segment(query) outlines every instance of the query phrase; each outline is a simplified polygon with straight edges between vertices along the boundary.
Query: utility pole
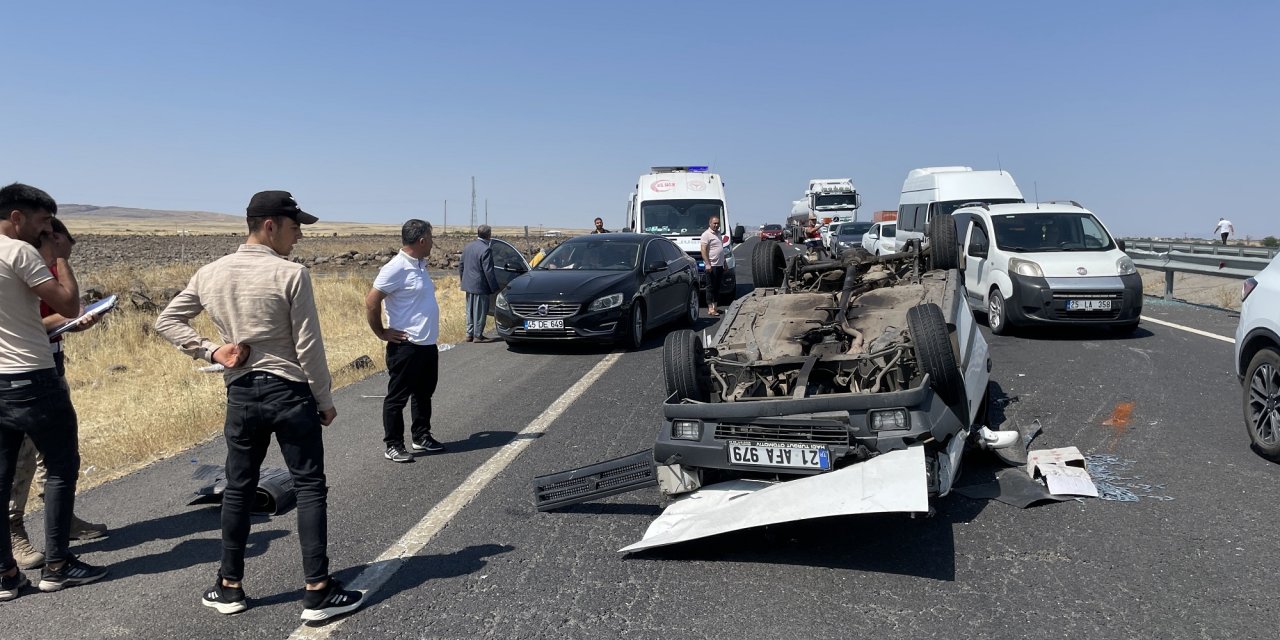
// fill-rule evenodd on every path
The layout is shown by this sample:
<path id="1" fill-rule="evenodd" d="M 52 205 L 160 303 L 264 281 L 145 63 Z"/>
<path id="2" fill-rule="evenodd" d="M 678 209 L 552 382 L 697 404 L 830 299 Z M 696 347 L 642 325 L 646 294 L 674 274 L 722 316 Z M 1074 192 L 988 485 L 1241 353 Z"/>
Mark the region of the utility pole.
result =
<path id="1" fill-rule="evenodd" d="M 475 178 L 473 175 L 471 179 L 472 188 L 471 193 L 471 215 L 470 220 L 471 230 L 474 234 L 477 226 L 477 212 L 476 201 Z"/>
<path id="2" fill-rule="evenodd" d="M 444 202 L 443 220 L 442 229 L 442 235 L 447 235 L 447 198 Z"/>
<path id="3" fill-rule="evenodd" d="M 489 223 L 488 203 L 487 198 L 484 201 L 484 224 L 488 225 Z"/>

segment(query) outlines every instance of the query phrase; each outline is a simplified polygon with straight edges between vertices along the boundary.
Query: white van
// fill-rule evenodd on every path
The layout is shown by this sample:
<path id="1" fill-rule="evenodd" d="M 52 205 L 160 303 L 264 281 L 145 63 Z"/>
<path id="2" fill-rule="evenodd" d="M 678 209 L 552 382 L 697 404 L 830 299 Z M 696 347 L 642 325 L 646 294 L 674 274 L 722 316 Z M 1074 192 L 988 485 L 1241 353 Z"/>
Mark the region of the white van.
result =
<path id="1" fill-rule="evenodd" d="M 949 215 L 962 204 L 979 201 L 991 204 L 1024 202 L 1023 196 L 1009 173 L 1002 171 L 974 171 L 971 167 L 950 166 L 921 168 L 910 171 L 903 184 L 897 219 L 896 251 L 902 251 L 908 242 L 914 240 L 925 241 L 929 219 L 937 215 Z"/>
<path id="2" fill-rule="evenodd" d="M 723 180 L 718 174 L 710 173 L 707 166 L 651 167 L 651 172 L 640 177 L 628 205 L 627 227 L 637 232 L 661 235 L 671 240 L 683 251 L 699 262 L 700 286 L 705 287 L 700 242 L 701 235 L 708 227 L 709 217 L 718 216 L 725 254 L 725 271 L 717 297 L 720 304 L 727 305 L 736 295 L 736 262 L 732 252 L 733 240 L 729 235 L 733 229 L 726 203 Z"/>
<path id="3" fill-rule="evenodd" d="M 1018 324 L 1089 324 L 1110 326 L 1126 334 L 1137 328 L 1142 310 L 1142 282 L 1132 261 L 1098 218 L 1077 203 L 1066 202 L 999 204 L 969 203 L 954 211 L 967 298 L 974 309 L 986 311 L 991 332 L 1001 335 Z"/>

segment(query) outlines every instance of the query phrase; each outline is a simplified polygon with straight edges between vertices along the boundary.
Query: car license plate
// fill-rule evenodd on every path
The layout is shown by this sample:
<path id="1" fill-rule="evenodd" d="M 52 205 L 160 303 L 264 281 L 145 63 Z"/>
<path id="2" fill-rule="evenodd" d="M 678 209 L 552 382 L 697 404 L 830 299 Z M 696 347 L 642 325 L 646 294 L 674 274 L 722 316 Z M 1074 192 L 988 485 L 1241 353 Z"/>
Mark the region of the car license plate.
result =
<path id="1" fill-rule="evenodd" d="M 1112 308 L 1112 300 L 1066 300 L 1066 309 L 1070 311 L 1110 311 Z"/>
<path id="2" fill-rule="evenodd" d="M 825 470 L 830 470 L 830 461 L 828 449 L 822 446 L 779 443 L 730 441 L 727 450 L 729 462 L 735 464 Z"/>
<path id="3" fill-rule="evenodd" d="M 526 330 L 552 330 L 564 328 L 564 319 L 552 319 L 550 320 L 526 320 L 524 326 Z"/>

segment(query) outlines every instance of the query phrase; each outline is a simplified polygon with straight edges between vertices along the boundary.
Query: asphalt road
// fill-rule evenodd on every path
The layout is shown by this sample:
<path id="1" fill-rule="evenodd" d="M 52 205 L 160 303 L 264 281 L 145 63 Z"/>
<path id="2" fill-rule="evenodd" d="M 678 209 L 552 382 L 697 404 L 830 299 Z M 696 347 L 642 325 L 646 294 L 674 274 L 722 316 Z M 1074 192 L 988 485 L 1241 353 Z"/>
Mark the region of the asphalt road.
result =
<path id="1" fill-rule="evenodd" d="M 805 637 L 1274 638 L 1275 551 L 1280 515 L 1274 504 L 1280 469 L 1249 451 L 1228 343 L 1147 321 L 1133 337 L 1119 338 L 1105 331 L 1032 332 L 989 338 L 1005 421 L 1024 426 L 1038 419 L 1044 428 L 1035 448 L 1075 445 L 1087 454 L 1109 455 L 1141 497 L 1137 502 L 1073 501 L 1025 509 L 953 495 L 936 501 L 933 518 L 886 515 L 839 518 L 753 530 L 625 557 L 615 550 L 638 539 L 662 507 L 656 490 L 631 493 L 555 513 L 535 513 L 531 503 L 530 478 L 647 449 L 661 417 L 661 330 L 640 350 L 624 353 L 538 436 L 424 546 L 395 569 L 364 610 L 320 631 L 334 638 L 754 638 Z M 217 507 L 185 505 L 199 483 L 189 478 L 195 463 L 221 463 L 223 444 L 219 439 L 80 496 L 77 511 L 113 527 L 111 538 L 74 547 L 86 560 L 111 566 L 109 580 L 52 594 L 28 593 L 1 606 L 0 638 L 286 638 L 298 629 L 302 578 L 293 514 L 255 520 L 245 579 L 252 607 L 238 616 L 222 616 L 199 605 L 200 592 L 213 581 L 219 555 Z M 330 493 L 330 553 L 336 575 L 349 580 L 374 561 L 612 352 L 610 348 L 576 347 L 512 352 L 499 343 L 461 346 L 442 352 L 434 424 L 451 451 L 398 466 L 381 458 L 379 405 L 387 378 L 375 376 L 336 393 L 340 414 L 326 438 Z M 1230 337 L 1237 319 L 1221 311 L 1147 299 L 1146 315 Z M 746 264 L 738 280 L 750 282 Z"/>

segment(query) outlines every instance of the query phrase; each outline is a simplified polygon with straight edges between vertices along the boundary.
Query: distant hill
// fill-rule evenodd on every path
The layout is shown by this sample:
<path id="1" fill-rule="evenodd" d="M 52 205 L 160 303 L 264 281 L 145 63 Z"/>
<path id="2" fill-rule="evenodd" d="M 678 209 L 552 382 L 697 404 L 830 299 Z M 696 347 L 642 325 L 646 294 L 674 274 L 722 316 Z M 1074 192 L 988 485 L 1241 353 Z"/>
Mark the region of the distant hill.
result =
<path id="1" fill-rule="evenodd" d="M 178 211 L 145 209 L 111 206 L 100 206 L 76 204 L 60 204 L 58 208 L 58 216 L 65 220 L 101 220 L 106 219 L 146 221 L 150 222 L 165 221 L 176 222 L 243 223 L 243 215 L 238 216 L 221 213 L 198 211 Z"/>

